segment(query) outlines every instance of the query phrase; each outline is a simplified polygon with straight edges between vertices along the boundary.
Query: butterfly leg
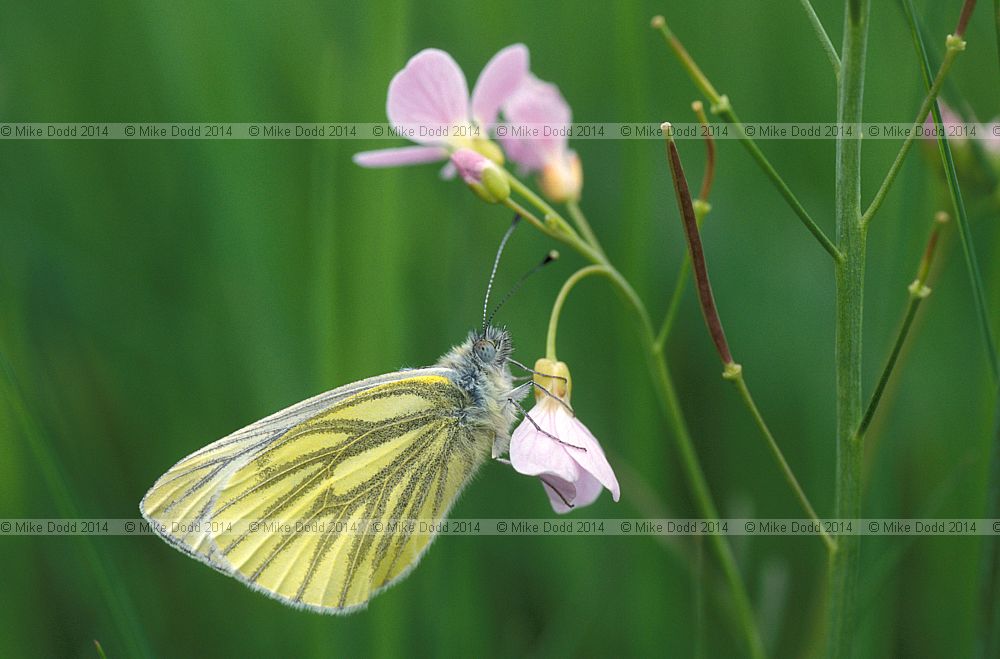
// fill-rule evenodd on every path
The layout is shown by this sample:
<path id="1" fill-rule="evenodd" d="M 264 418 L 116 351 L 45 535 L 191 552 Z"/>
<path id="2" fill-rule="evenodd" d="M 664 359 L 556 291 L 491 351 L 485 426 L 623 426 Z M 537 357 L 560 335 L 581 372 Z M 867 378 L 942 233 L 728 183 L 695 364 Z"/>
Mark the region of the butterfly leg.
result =
<path id="1" fill-rule="evenodd" d="M 508 398 L 508 403 L 512 404 L 518 408 L 526 419 L 533 425 L 538 432 L 567 447 L 586 452 L 587 449 L 564 441 L 540 427 L 521 404 L 513 398 Z"/>
<path id="2" fill-rule="evenodd" d="M 555 395 L 542 385 L 539 384 L 533 380 L 530 380 L 515 387 L 510 393 L 512 397 L 516 395 L 520 399 L 523 395 L 519 393 L 523 388 L 531 386 L 535 387 L 564 406 L 571 415 L 575 417 L 575 412 L 571 406 L 567 402 Z"/>
<path id="3" fill-rule="evenodd" d="M 508 361 L 521 369 L 534 375 L 538 375 L 568 382 L 567 378 L 561 376 L 542 373 L 531 368 L 508 356 L 507 361 Z"/>

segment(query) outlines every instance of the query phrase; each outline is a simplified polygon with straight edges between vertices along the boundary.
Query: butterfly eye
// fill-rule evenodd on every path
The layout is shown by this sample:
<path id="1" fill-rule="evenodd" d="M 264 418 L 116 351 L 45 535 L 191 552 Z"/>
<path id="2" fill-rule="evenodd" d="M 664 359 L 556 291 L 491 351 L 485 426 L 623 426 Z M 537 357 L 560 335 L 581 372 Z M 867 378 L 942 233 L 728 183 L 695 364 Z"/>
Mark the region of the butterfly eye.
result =
<path id="1" fill-rule="evenodd" d="M 495 345 L 491 342 L 486 340 L 482 340 L 475 343 L 475 351 L 480 360 L 484 362 L 491 362 L 495 359 L 496 353 Z"/>

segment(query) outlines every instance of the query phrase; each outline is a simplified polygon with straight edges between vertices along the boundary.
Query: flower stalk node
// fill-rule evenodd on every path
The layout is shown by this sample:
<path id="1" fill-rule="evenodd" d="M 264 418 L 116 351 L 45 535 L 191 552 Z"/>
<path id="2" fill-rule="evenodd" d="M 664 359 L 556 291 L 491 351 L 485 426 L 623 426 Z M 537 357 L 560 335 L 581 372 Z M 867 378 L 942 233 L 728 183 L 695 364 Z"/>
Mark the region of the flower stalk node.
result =
<path id="1" fill-rule="evenodd" d="M 968 43 L 960 36 L 952 34 L 947 36 L 946 41 L 946 49 L 949 51 L 964 51 Z"/>
<path id="2" fill-rule="evenodd" d="M 924 299 L 929 296 L 933 289 L 923 284 L 919 279 L 914 281 L 907 287 L 911 297 L 915 298 Z"/>
<path id="3" fill-rule="evenodd" d="M 739 379 L 742 373 L 742 364 L 731 362 L 724 365 L 724 370 L 722 374 L 723 380 L 732 381 Z"/>
<path id="4" fill-rule="evenodd" d="M 726 94 L 723 94 L 719 96 L 718 100 L 711 105 L 710 109 L 713 114 L 720 115 L 727 113 L 734 111 L 733 110 L 730 100 Z"/>

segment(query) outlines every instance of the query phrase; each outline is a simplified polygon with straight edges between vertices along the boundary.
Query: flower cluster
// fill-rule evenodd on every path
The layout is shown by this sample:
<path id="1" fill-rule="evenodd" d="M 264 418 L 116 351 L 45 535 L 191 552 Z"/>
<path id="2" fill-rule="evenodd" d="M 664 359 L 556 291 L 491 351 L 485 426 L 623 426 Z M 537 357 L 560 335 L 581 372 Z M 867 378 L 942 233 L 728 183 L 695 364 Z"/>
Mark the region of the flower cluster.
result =
<path id="1" fill-rule="evenodd" d="M 582 185 L 582 168 L 578 157 L 568 146 L 567 130 L 538 131 L 538 135 L 515 135 L 509 130 L 499 138 L 503 149 L 492 139 L 500 117 L 515 124 L 545 125 L 554 128 L 568 127 L 571 122 L 571 110 L 557 87 L 530 74 L 528 50 L 523 44 L 515 44 L 502 49 L 487 64 L 479 76 L 470 97 L 465 76 L 450 54 L 437 49 L 425 49 L 411 58 L 403 69 L 394 76 L 389 86 L 386 108 L 388 118 L 399 134 L 404 134 L 418 145 L 356 153 L 354 161 L 364 167 L 393 167 L 434 162 L 452 158 L 442 173 L 448 179 L 458 172 L 466 183 L 487 200 L 498 201 L 495 193 L 481 194 L 492 186 L 481 177 L 485 171 L 500 173 L 498 168 L 490 169 L 490 165 L 504 165 L 505 155 L 525 174 L 538 174 L 541 189 L 550 200 L 560 202 L 578 199 Z"/>

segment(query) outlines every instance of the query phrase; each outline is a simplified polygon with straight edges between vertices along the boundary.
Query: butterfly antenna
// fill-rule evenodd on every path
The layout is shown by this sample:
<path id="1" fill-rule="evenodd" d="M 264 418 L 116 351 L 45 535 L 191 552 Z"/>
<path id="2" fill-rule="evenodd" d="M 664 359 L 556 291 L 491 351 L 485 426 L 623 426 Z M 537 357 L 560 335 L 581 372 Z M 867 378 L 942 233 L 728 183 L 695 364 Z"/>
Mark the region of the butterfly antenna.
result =
<path id="1" fill-rule="evenodd" d="M 555 261 L 559 258 L 559 253 L 555 250 L 550 250 L 543 259 L 543 260 L 526 273 L 517 281 L 494 309 L 483 326 L 488 326 L 492 321 L 494 317 L 499 310 L 523 285 L 527 279 L 547 265 Z"/>
<path id="2" fill-rule="evenodd" d="M 485 336 L 488 323 L 487 316 L 488 306 L 489 300 L 500 259 L 507 243 L 518 224 L 521 219 L 520 214 L 515 214 L 510 226 L 505 233 L 501 240 L 495 259 L 489 279 L 483 306 L 483 323 L 482 334 Z"/>

